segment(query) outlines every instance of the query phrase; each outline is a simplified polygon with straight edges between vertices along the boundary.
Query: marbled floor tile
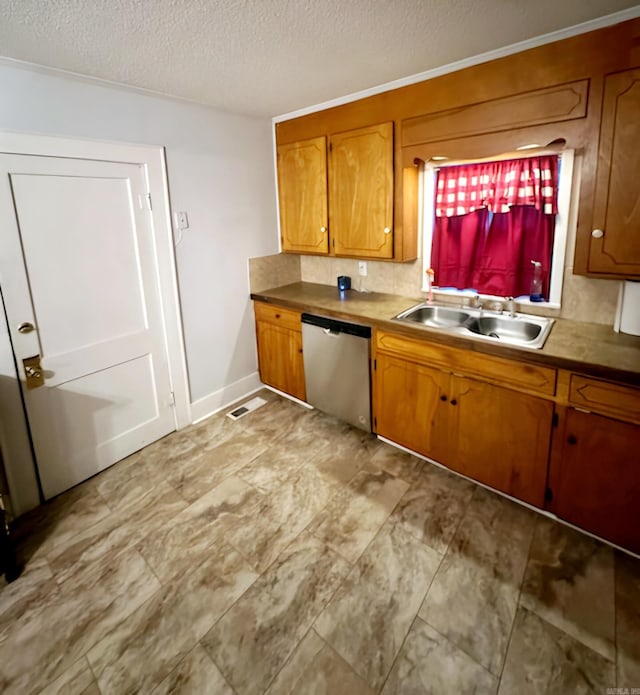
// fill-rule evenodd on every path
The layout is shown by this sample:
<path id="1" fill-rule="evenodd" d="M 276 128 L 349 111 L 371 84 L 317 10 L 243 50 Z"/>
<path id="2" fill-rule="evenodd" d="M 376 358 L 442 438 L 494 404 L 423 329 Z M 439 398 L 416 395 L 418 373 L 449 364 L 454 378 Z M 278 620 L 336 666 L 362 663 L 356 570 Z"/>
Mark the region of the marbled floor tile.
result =
<path id="1" fill-rule="evenodd" d="M 171 523 L 158 528 L 143 538 L 136 546 L 160 581 L 166 583 L 176 575 L 198 566 L 211 555 L 211 548 L 225 537 L 224 519 L 230 516 L 243 519 L 245 524 L 250 522 L 245 515 L 248 506 L 254 504 L 259 494 L 256 490 L 237 477 L 231 476 L 173 518 Z"/>
<path id="2" fill-rule="evenodd" d="M 159 685 L 194 647 L 198 641 L 251 584 L 257 576 L 237 552 L 222 542 L 216 545 L 208 560 L 192 572 L 181 576 L 163 588 L 131 614 L 86 653 L 102 694 L 146 692 Z"/>
<path id="3" fill-rule="evenodd" d="M 232 438 L 213 448 L 201 451 L 197 456 L 176 460 L 172 468 L 167 474 L 167 480 L 187 501 L 193 502 L 220 483 L 227 477 L 235 473 L 257 456 L 267 449 L 268 443 L 267 438 L 245 430 L 242 434 Z"/>
<path id="4" fill-rule="evenodd" d="M 417 617 L 382 691 L 382 695 L 411 695 L 415 694 L 436 695 L 447 692 L 456 693 L 473 693 L 477 695 L 492 695 L 496 693 L 499 679 L 487 671 L 433 628 Z"/>
<path id="5" fill-rule="evenodd" d="M 284 398 L 279 398 L 250 413 L 243 418 L 245 428 L 253 433 L 262 435 L 270 442 L 285 436 L 295 431 L 300 420 L 308 415 L 309 410 L 303 406 Z"/>
<path id="6" fill-rule="evenodd" d="M 309 454 L 316 454 L 322 450 L 331 446 L 332 441 L 331 437 L 327 436 L 324 430 L 323 424 L 325 419 L 330 417 L 316 410 L 311 410 L 295 420 L 295 427 L 284 433 L 275 440 L 279 446 L 283 446 L 291 450 L 294 450 L 299 452 L 304 461 Z"/>
<path id="7" fill-rule="evenodd" d="M 411 484 L 420 481 L 424 476 L 423 469 L 431 467 L 429 463 L 419 458 L 388 444 L 381 442 L 381 446 L 375 452 L 371 458 L 371 464 L 388 472 L 395 476 L 400 478 Z"/>
<path id="8" fill-rule="evenodd" d="M 13 625 L 0 646 L 0 691 L 7 693 L 22 693 L 36 691 L 62 674 L 76 662 L 82 655 L 155 593 L 161 586 L 137 552 L 131 550 L 110 557 L 108 562 L 93 564 L 74 575 L 73 581 L 53 589 L 42 604 L 27 609 Z"/>
<path id="9" fill-rule="evenodd" d="M 408 488 L 408 483 L 384 471 L 374 470 L 364 470 L 357 474 L 345 490 L 339 494 L 329 506 L 319 515 L 310 528 L 315 535 L 333 548 L 352 563 L 357 560 L 382 526 Z"/>
<path id="10" fill-rule="evenodd" d="M 30 562 L 22 571 L 21 575 L 11 583 L 0 586 L 0 643 L 6 628 L 10 629 L 13 622 L 19 618 L 29 605 L 41 603 L 46 597 L 49 592 L 56 584 L 50 566 L 44 558 L 37 558 Z"/>
<path id="11" fill-rule="evenodd" d="M 52 548 L 63 546 L 72 538 L 86 528 L 107 517 L 112 512 L 96 489 L 95 478 L 80 486 L 77 486 L 35 509 L 19 519 L 12 534 L 19 559 L 26 563 L 30 558 L 45 556 Z"/>
<path id="12" fill-rule="evenodd" d="M 378 691 L 388 674 L 407 634 L 442 558 L 438 553 L 417 540 L 397 525 L 387 524 L 374 539 L 329 604 L 317 620 L 314 627 L 320 636 L 339 653 L 374 690 Z"/>
<path id="13" fill-rule="evenodd" d="M 313 450 L 305 452 L 286 445 L 282 439 L 277 441 L 238 471 L 238 476 L 253 486 L 264 491 L 269 491 L 277 488 L 288 481 L 292 475 L 296 474 L 301 466 L 309 468 L 307 459 L 311 459 L 314 454 Z"/>
<path id="14" fill-rule="evenodd" d="M 198 643 L 182 660 L 176 667 L 160 684 L 157 688 L 153 690 L 153 695 L 235 695 L 216 666 L 212 661 L 202 646 Z"/>
<path id="15" fill-rule="evenodd" d="M 617 687 L 640 688 L 640 559 L 631 557 L 617 550 L 615 556 L 615 576 L 616 630 L 617 660 Z"/>
<path id="16" fill-rule="evenodd" d="M 335 487 L 321 474 L 312 467 L 307 468 L 303 466 L 292 471 L 288 479 L 280 485 L 258 495 L 253 503 L 249 504 L 243 512 L 236 517 L 227 517 L 220 522 L 224 536 L 252 565 L 259 572 L 263 572 L 278 556 L 312 521 L 330 501 L 335 494 Z"/>
<path id="17" fill-rule="evenodd" d="M 85 657 L 82 657 L 58 678 L 41 692 L 40 695 L 101 695 L 93 674 Z"/>
<path id="18" fill-rule="evenodd" d="M 265 695 L 296 695 L 301 692 L 307 695 L 374 695 L 374 691 L 354 672 L 344 660 L 321 639 L 312 628 L 300 643 Z"/>
<path id="19" fill-rule="evenodd" d="M 164 481 L 142 492 L 136 502 L 133 498 L 121 513 L 114 513 L 73 537 L 67 546 L 57 546 L 46 556 L 58 582 L 63 583 L 83 567 L 102 560 L 110 555 L 132 547 L 144 537 L 155 529 L 165 527 L 180 512 L 189 505 L 168 483 Z"/>
<path id="20" fill-rule="evenodd" d="M 216 624 L 202 640 L 203 645 L 237 694 L 242 695 L 262 692 L 281 668 L 348 572 L 349 565 L 325 545 L 306 532 L 300 536 L 283 551 L 276 561 Z"/>
<path id="21" fill-rule="evenodd" d="M 391 519 L 417 538 L 441 553 L 446 551 L 470 501 L 476 486 L 468 481 L 427 464 L 402 498 L 393 513 Z"/>
<path id="22" fill-rule="evenodd" d="M 608 546 L 564 525 L 541 516 L 537 522 L 529 560 L 520 598 L 521 604 L 611 661 L 615 659 L 615 645 L 614 571 L 613 550 Z"/>
<path id="23" fill-rule="evenodd" d="M 518 695 L 561 694 L 581 695 L 594 694 L 600 695 L 615 687 L 615 669 L 614 664 L 525 608 L 521 607 L 518 612 L 499 689 L 499 695 Z"/>
<path id="24" fill-rule="evenodd" d="M 477 487 L 474 494 L 420 610 L 419 616 L 496 676 L 500 674 L 516 610 L 518 597 L 533 533 L 535 515 L 528 510 L 506 499 Z"/>
<path id="25" fill-rule="evenodd" d="M 352 480 L 358 472 L 369 466 L 372 457 L 384 445 L 372 434 L 356 428 L 331 416 L 314 410 L 309 420 L 321 441 L 329 442 L 329 446 L 320 450 L 310 463 L 319 470 L 333 479 L 339 484 L 345 484 Z"/>

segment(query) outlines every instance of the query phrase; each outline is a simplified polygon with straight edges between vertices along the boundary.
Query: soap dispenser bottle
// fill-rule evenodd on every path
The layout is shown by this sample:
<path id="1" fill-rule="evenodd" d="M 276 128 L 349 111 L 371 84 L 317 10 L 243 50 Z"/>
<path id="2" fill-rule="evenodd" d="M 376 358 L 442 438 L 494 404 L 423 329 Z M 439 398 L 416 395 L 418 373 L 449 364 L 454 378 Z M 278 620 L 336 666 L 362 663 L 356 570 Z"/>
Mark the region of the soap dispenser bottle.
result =
<path id="1" fill-rule="evenodd" d="M 530 260 L 534 267 L 530 290 L 530 302 L 543 302 L 544 298 L 542 292 L 542 266 L 541 262 Z"/>

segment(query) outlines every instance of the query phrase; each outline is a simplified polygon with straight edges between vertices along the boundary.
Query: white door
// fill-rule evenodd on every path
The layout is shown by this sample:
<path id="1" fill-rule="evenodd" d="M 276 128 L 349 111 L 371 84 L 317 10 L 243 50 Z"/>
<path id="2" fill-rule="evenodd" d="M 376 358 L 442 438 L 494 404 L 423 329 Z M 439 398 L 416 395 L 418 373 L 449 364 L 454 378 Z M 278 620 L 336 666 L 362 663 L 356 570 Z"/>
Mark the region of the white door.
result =
<path id="1" fill-rule="evenodd" d="M 146 200 L 145 167 L 125 163 L 38 156 L 0 155 L 0 282 L 42 488 L 47 499 L 76 484 L 175 429 L 173 407 L 151 223 Z M 44 385 L 30 389 L 23 360 L 39 355 Z"/>

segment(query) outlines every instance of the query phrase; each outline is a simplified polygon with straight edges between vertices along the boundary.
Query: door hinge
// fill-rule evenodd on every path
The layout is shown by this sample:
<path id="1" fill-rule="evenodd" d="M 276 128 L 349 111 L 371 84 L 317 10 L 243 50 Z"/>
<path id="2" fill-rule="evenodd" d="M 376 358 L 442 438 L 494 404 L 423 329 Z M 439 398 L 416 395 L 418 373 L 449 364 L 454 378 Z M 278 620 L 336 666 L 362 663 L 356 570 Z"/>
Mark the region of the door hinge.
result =
<path id="1" fill-rule="evenodd" d="M 331 153 L 333 149 L 333 144 L 331 140 L 329 143 L 329 152 Z"/>
<path id="2" fill-rule="evenodd" d="M 152 209 L 152 201 L 151 194 L 149 191 L 145 196 L 148 209 L 150 212 Z"/>
<path id="3" fill-rule="evenodd" d="M 375 417 L 373 418 L 374 428 L 378 429 L 377 428 L 377 418 Z"/>
<path id="4" fill-rule="evenodd" d="M 171 400 L 171 404 L 170 402 L 171 407 L 175 408 L 176 405 L 175 394 L 172 390 L 170 393 Z"/>
<path id="5" fill-rule="evenodd" d="M 551 488 L 547 487 L 545 491 L 545 502 L 551 502 L 553 498 L 553 494 Z"/>
<path id="6" fill-rule="evenodd" d="M 374 359 L 374 371 L 377 370 L 377 359 Z"/>
<path id="7" fill-rule="evenodd" d="M 559 422 L 558 412 L 557 414 L 555 411 L 552 417 L 552 427 L 557 427 Z"/>

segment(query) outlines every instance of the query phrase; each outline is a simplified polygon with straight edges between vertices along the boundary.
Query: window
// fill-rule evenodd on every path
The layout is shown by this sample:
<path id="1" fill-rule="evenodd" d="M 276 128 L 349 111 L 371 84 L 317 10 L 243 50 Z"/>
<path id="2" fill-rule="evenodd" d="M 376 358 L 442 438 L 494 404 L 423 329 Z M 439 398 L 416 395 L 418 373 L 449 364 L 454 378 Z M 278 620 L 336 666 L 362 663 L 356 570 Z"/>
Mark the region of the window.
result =
<path id="1" fill-rule="evenodd" d="M 435 272 L 434 286 L 442 291 L 455 292 L 470 292 L 490 297 L 513 296 L 528 300 L 535 261 L 542 264 L 543 278 L 543 292 L 547 306 L 560 306 L 573 168 L 573 150 L 561 153 L 538 153 L 534 156 L 487 161 L 448 163 L 437 167 L 430 163 L 425 167 L 424 186 L 424 269 L 433 268 Z"/>

